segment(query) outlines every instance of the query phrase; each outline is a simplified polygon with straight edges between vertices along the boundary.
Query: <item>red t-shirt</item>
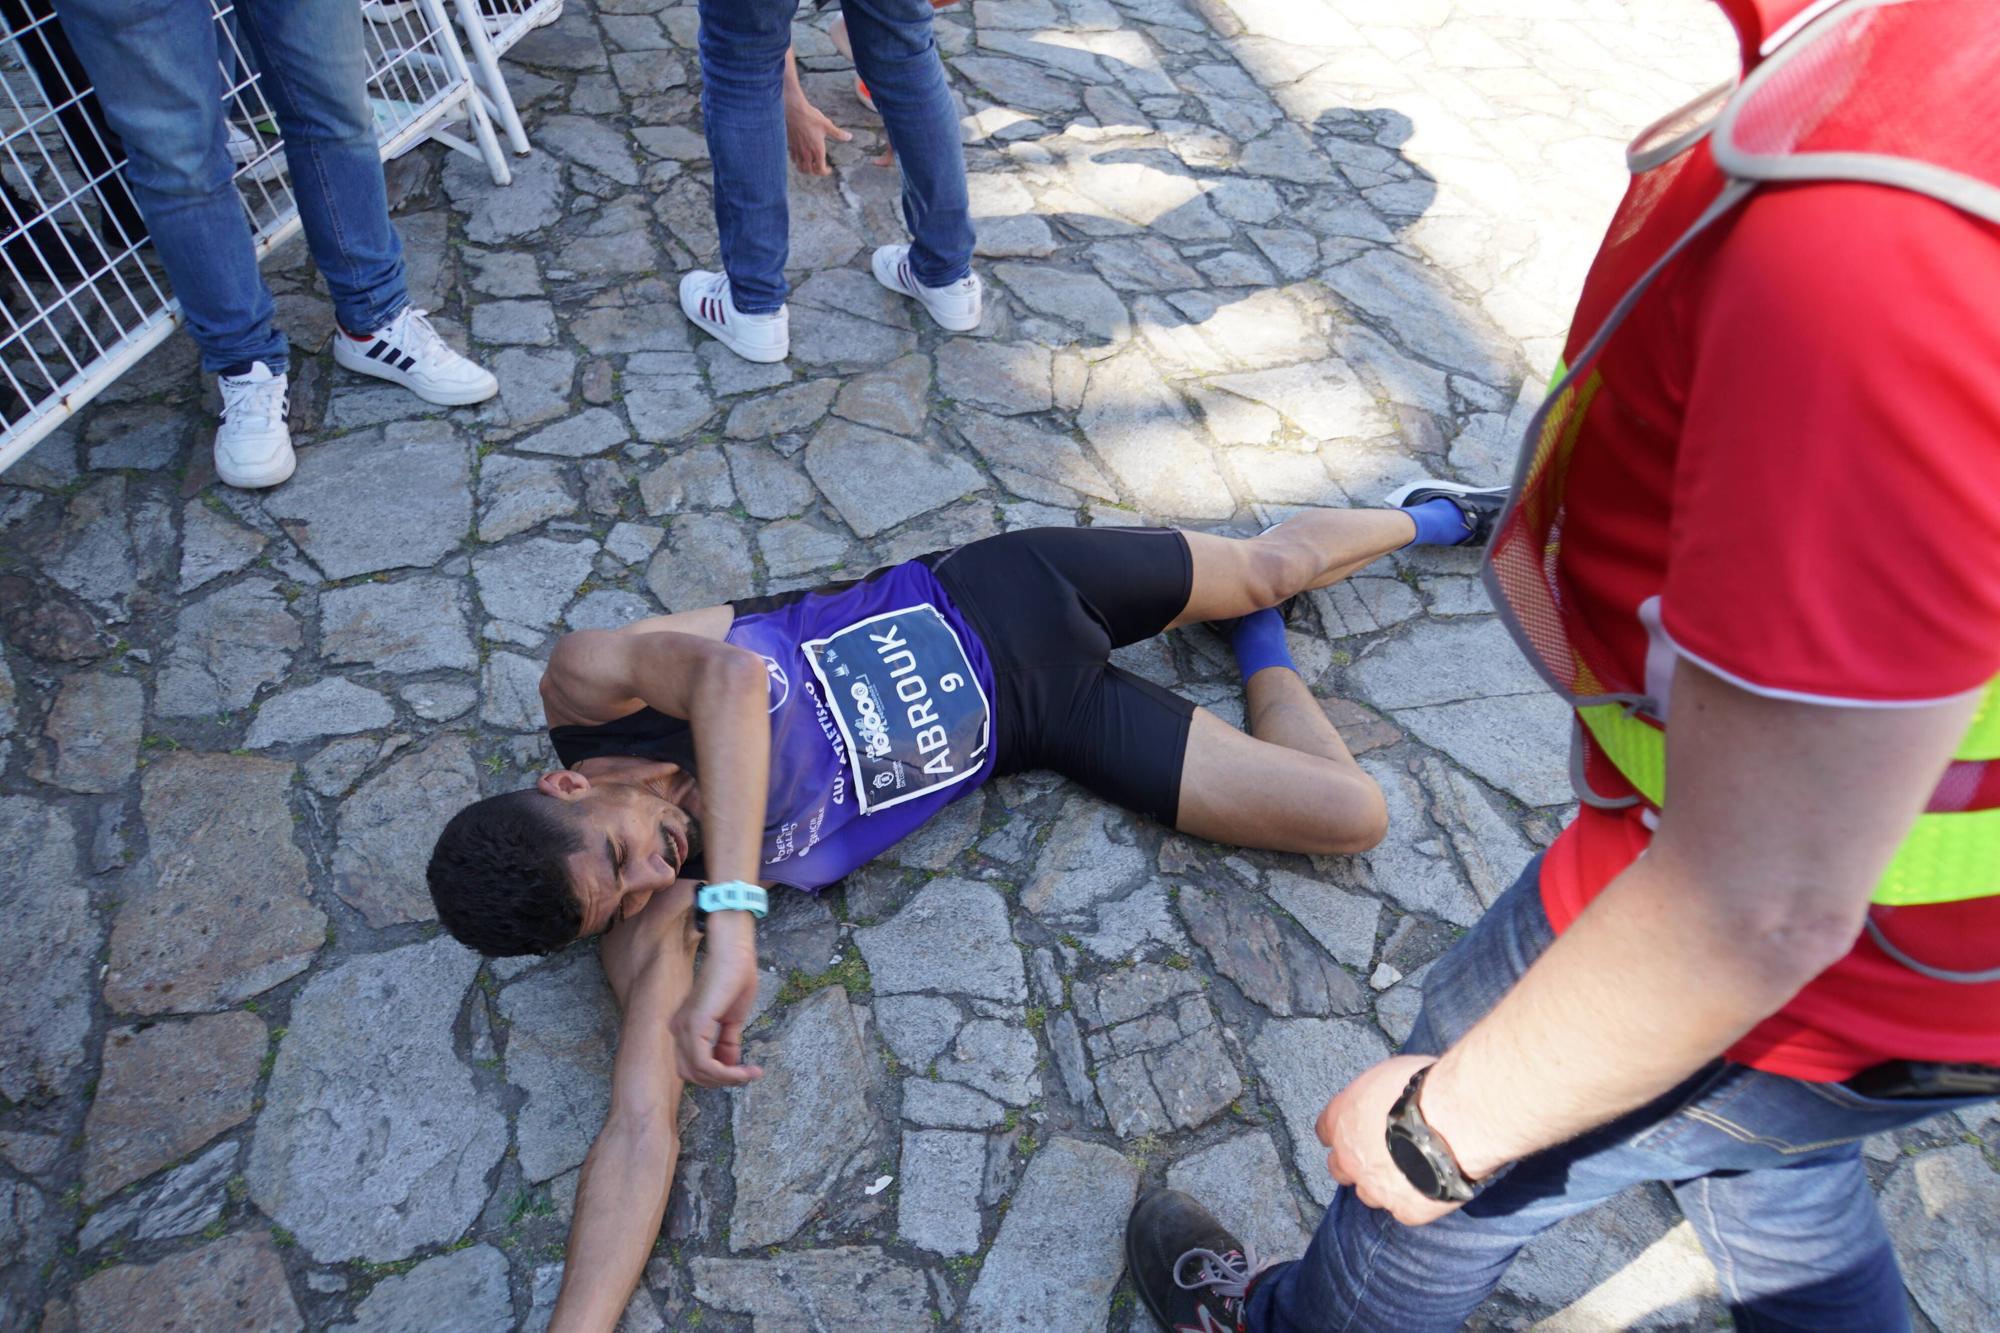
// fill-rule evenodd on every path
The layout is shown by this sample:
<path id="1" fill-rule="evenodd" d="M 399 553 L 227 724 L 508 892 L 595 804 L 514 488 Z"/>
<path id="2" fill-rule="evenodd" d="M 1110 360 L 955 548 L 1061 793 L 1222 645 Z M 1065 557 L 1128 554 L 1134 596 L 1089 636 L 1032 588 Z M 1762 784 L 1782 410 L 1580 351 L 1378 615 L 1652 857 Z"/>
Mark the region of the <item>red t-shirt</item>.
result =
<path id="1" fill-rule="evenodd" d="M 1855 183 L 1767 187 L 1676 259 L 1637 306 L 1599 363 L 1607 389 L 1592 405 L 1570 474 L 1561 560 L 1566 597 L 1630 682 L 1663 702 L 1675 665 L 1686 657 L 1752 691 L 1846 707 L 1945 700 L 1980 688 L 2000 673 L 2000 228 L 1913 193 Z M 1729 1057 L 1778 1074 L 1833 1081 L 1890 1058 L 2000 1063 L 2000 983 L 1969 986 L 1931 981 L 1890 960 L 1864 935 L 1852 952 L 1738 1044 Z M 1720 178 L 1705 143 L 1656 179 L 1638 178 L 1582 298 L 1572 340 L 1593 331 L 1642 266 L 1715 197 Z M 1544 905 L 1561 932 L 1651 839 L 1641 811 L 1584 810 L 1551 848 L 1541 873 Z M 1952 905 L 1874 910 L 1892 941 L 1924 961 L 1964 971 L 2000 966 L 2000 897 Z M 1605 792 L 1627 790 L 1601 761 L 1592 782 Z"/>

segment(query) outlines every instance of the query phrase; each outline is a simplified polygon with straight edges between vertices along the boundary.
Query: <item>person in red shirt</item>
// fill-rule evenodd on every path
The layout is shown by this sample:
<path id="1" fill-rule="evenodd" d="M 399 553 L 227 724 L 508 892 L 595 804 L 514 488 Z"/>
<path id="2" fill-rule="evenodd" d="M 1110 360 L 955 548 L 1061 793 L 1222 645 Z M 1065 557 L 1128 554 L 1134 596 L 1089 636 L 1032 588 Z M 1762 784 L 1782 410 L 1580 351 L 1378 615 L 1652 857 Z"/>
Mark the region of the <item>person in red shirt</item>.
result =
<path id="1" fill-rule="evenodd" d="M 1139 1200 L 1126 1235 L 1134 1283 L 1163 1328 L 1421 1330 L 1458 1328 L 1530 1238 L 1642 1181 L 1666 1182 L 1711 1256 L 1739 1328 L 1908 1329 L 1900 1272 L 1860 1161 L 1860 1140 L 2000 1093 L 2000 864 L 1964 867 L 1978 893 L 1964 901 L 1871 908 L 1878 882 L 1925 812 L 2000 807 L 2000 757 L 1964 754 L 1967 736 L 1988 736 L 2000 673 L 2000 225 L 1909 188 L 1818 182 L 1764 187 L 1667 260 L 1595 358 L 1574 412 L 1558 539 L 1550 581 L 1569 641 L 1650 702 L 1667 735 L 1665 800 L 1583 812 L 1426 979 L 1424 1010 L 1402 1054 L 1365 1071 L 1329 1102 L 1317 1125 L 1339 1191 L 1305 1258 L 1259 1272 L 1236 1240 L 1187 1196 L 1159 1190 Z M 1648 270 L 1724 192 L 1724 174 L 1706 140 L 1636 177 L 1587 282 L 1567 351 L 1573 362 Z M 1732 0 L 1747 71 L 1828 5 L 1796 0 Z M 1966 15 L 1965 43 L 2000 47 L 1967 0 L 1934 0 L 1876 14 L 1876 78 L 1897 71 L 1894 22 Z M 1594 745 L 1583 778 L 1593 793 L 1630 796 L 1635 788 Z M 2000 151 L 1990 138 L 1961 169 L 2000 183 Z"/>

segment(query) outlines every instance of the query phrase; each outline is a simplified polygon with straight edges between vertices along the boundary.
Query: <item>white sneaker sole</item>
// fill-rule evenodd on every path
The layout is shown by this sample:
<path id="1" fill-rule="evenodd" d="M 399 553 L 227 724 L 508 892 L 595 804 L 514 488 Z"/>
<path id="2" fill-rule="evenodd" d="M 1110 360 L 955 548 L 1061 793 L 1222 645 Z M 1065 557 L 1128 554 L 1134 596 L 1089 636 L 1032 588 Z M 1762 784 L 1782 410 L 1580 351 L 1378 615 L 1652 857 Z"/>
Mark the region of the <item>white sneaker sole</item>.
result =
<path id="1" fill-rule="evenodd" d="M 1478 486 L 1435 479 L 1428 479 L 1399 487 L 1386 495 L 1383 502 L 1386 507 L 1400 508 L 1410 495 L 1419 490 L 1446 491 L 1462 495 L 1483 495 L 1504 494 L 1511 488 L 1507 486 Z"/>
<path id="2" fill-rule="evenodd" d="M 784 361 L 789 356 L 789 337 L 776 346 L 750 345 L 733 336 L 726 327 L 709 321 L 682 303 L 682 312 L 691 324 L 713 337 L 740 358 L 754 363 L 771 364 Z"/>
<path id="3" fill-rule="evenodd" d="M 296 454 L 289 449 L 281 457 L 263 468 L 240 471 L 225 466 L 220 458 L 215 458 L 215 468 L 218 479 L 232 488 L 248 490 L 264 489 L 278 485 L 289 479 L 296 471 Z"/>
<path id="4" fill-rule="evenodd" d="M 943 314 L 918 290 L 913 290 L 897 281 L 893 268 L 886 274 L 879 260 L 871 260 L 871 267 L 879 283 L 890 291 L 913 300 L 942 328 L 955 332 L 968 332 L 978 328 L 983 316 L 983 300 L 968 314 Z"/>
<path id="5" fill-rule="evenodd" d="M 469 385 L 462 388 L 436 389 L 422 387 L 407 373 L 362 356 L 346 357 L 337 350 L 335 354 L 336 363 L 351 371 L 399 385 L 432 405 L 451 407 L 471 405 L 485 401 L 496 395 L 499 387 L 497 381 L 489 376 L 486 383 Z M 337 332 L 336 337 L 346 336 Z"/>

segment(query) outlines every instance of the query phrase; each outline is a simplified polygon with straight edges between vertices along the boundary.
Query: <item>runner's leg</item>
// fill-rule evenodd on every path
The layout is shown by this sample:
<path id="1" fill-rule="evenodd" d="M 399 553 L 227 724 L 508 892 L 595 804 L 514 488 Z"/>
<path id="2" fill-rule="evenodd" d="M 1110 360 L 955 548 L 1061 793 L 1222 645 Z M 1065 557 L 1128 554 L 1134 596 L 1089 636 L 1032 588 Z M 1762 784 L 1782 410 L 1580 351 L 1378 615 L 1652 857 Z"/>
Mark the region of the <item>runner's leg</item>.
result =
<path id="1" fill-rule="evenodd" d="M 1298 512 L 1260 536 L 1238 539 L 1185 531 L 1193 566 L 1192 588 L 1186 605 L 1170 627 L 1235 617 L 1279 604 L 1297 593 L 1330 585 L 1413 541 L 1417 525 L 1401 510 L 1314 509 Z"/>

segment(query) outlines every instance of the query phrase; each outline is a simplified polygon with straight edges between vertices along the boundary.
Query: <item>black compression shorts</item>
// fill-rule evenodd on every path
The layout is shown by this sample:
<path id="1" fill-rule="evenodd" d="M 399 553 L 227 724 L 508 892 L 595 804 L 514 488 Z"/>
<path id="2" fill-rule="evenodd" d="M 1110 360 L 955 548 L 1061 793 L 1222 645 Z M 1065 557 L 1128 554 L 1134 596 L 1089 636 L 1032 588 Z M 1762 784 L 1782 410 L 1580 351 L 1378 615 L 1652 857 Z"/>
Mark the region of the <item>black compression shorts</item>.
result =
<path id="1" fill-rule="evenodd" d="M 1097 794 L 1171 827 L 1175 821 L 1193 703 L 1108 662 L 1111 650 L 1159 635 L 1186 606 L 1192 589 L 1192 559 L 1185 537 L 1175 530 L 1139 528 L 1043 529 L 1008 532 L 926 560 L 980 637 L 994 669 L 996 773 L 1004 774 L 1042 767 L 1074 779 Z"/>

